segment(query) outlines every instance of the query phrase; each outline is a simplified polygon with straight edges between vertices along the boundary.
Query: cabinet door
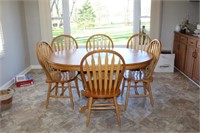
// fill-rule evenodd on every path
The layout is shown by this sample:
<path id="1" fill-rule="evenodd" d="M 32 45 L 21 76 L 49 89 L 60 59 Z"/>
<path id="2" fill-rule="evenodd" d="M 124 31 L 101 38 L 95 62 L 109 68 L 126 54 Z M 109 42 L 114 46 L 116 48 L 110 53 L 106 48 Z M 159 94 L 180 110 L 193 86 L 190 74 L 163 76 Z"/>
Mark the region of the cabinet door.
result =
<path id="1" fill-rule="evenodd" d="M 200 67 L 200 42 L 199 40 L 197 45 L 196 52 L 196 56 L 194 57 L 196 57 L 194 61 L 193 74 L 193 75 L 192 79 L 197 83 L 200 85 L 200 69 L 199 71 Z"/>
<path id="2" fill-rule="evenodd" d="M 182 71 L 184 71 L 185 60 L 186 48 L 186 44 L 180 44 L 179 47 L 178 58 L 178 62 L 177 67 Z"/>
<path id="3" fill-rule="evenodd" d="M 178 53 L 179 49 L 180 34 L 179 36 L 179 34 L 175 32 L 174 35 L 174 39 L 173 52 L 175 55 L 175 65 L 178 69 L 178 59 L 179 61 L 178 57 L 179 53 L 178 55 L 179 51 Z"/>
<path id="4" fill-rule="evenodd" d="M 198 42 L 194 39 L 189 38 L 188 41 L 186 54 L 185 61 L 185 66 L 184 70 L 185 74 L 191 78 L 192 78 L 193 70 L 194 59 L 195 59 L 194 57 L 196 45 L 197 43 Z"/>
<path id="5" fill-rule="evenodd" d="M 178 53 L 179 49 L 179 42 L 175 40 L 174 41 L 173 53 L 175 54 L 175 65 L 178 69 L 178 59 L 179 61 L 178 57 L 179 53 L 178 55 L 179 51 Z"/>

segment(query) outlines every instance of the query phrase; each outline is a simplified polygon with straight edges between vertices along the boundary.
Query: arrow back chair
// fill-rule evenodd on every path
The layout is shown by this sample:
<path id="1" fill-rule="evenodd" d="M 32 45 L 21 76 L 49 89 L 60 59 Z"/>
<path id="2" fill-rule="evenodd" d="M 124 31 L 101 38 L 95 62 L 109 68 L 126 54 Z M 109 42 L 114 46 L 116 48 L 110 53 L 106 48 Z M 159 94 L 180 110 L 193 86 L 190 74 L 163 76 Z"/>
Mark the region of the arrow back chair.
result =
<path id="1" fill-rule="evenodd" d="M 144 69 L 132 71 L 126 71 L 124 75 L 124 78 L 127 82 L 128 80 L 128 85 L 126 94 L 125 109 L 127 108 L 128 103 L 128 99 L 131 98 L 135 98 L 144 97 L 148 96 L 150 98 L 150 102 L 152 107 L 154 106 L 153 96 L 152 95 L 151 86 L 150 84 L 153 80 L 153 73 L 156 65 L 160 56 L 161 51 L 162 47 L 162 45 L 159 40 L 155 39 L 149 43 L 148 49 L 147 47 L 147 52 L 152 53 L 153 57 L 152 61 L 151 61 L 150 65 L 149 65 Z M 132 87 L 139 89 L 137 85 L 140 81 L 143 85 L 143 92 L 134 91 L 136 92 L 133 94 L 130 93 L 131 85 L 131 83 L 134 83 L 134 86 Z"/>
<path id="2" fill-rule="evenodd" d="M 52 41 L 51 42 L 51 47 L 54 52 L 58 52 L 59 54 L 63 54 L 65 50 L 76 50 L 78 48 L 78 44 L 76 40 L 73 36 L 66 34 L 61 34 L 61 35 L 54 37 Z M 80 96 L 78 82 L 78 77 L 74 80 L 75 84 L 75 87 L 73 85 L 72 88 L 75 88 L 76 88 L 78 92 L 79 97 Z M 67 70 L 63 70 L 61 71 L 65 71 Z"/>
<path id="3" fill-rule="evenodd" d="M 80 65 L 81 67 L 81 75 L 83 83 L 85 87 L 85 89 L 83 93 L 87 98 L 88 96 L 88 114 L 86 124 L 86 126 L 88 126 L 90 119 L 91 110 L 99 110 L 114 109 L 116 112 L 118 123 L 120 126 L 120 118 L 118 106 L 117 101 L 117 96 L 120 95 L 120 86 L 124 72 L 125 68 L 125 62 L 122 56 L 118 53 L 112 50 L 94 50 L 90 52 L 89 52 L 83 57 Z M 101 103 L 95 103 L 96 98 L 97 99 L 107 99 L 112 102 L 106 103 L 101 101 Z"/>
<path id="4" fill-rule="evenodd" d="M 128 40 L 127 45 L 126 47 L 130 49 L 142 50 L 147 51 L 147 48 L 151 41 L 152 40 L 149 35 L 142 33 L 137 33 L 139 34 L 135 34 L 131 36 Z M 127 82 L 126 78 L 123 78 L 122 88 L 122 92 L 121 94 L 122 96 L 124 92 L 124 88 L 128 86 L 125 86 L 126 82 Z M 137 88 L 135 88 L 135 92 L 137 93 Z M 130 72 L 132 71 L 126 71 L 126 73 Z"/>
<path id="5" fill-rule="evenodd" d="M 53 50 L 47 42 L 41 41 L 36 44 L 36 47 L 35 51 L 36 51 L 37 58 L 44 71 L 46 75 L 46 83 L 48 83 L 49 84 L 48 89 L 46 103 L 46 108 L 48 108 L 49 102 L 49 98 L 69 98 L 70 100 L 71 106 L 74 111 L 74 105 L 72 93 L 71 86 L 71 81 L 74 81 L 77 77 L 78 73 L 75 71 L 62 71 L 58 69 L 52 67 L 48 60 L 52 54 L 54 54 Z M 78 88 L 77 87 L 77 92 L 80 98 L 80 93 Z M 69 94 L 69 95 L 66 94 L 66 90 L 68 90 Z"/>

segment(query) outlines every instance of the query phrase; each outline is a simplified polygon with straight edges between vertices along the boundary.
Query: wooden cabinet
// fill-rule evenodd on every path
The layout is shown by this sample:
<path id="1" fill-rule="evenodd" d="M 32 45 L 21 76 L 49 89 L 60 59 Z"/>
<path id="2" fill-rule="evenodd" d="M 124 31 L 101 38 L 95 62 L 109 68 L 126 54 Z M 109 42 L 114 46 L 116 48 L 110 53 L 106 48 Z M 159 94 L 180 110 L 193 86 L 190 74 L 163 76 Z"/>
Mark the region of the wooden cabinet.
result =
<path id="1" fill-rule="evenodd" d="M 178 69 L 182 71 L 184 70 L 185 62 L 186 49 L 187 43 L 187 37 L 183 36 L 182 37 L 179 33 L 175 33 L 174 46 L 175 61 L 175 65 Z"/>
<path id="2" fill-rule="evenodd" d="M 200 69 L 199 71 L 200 67 L 200 38 L 197 44 L 197 47 L 195 51 L 194 57 L 195 57 L 193 69 L 193 72 L 192 79 L 200 85 Z"/>
<path id="3" fill-rule="evenodd" d="M 190 78 L 196 82 L 196 83 L 200 84 L 200 77 L 199 70 L 200 64 L 199 66 L 200 58 L 200 40 L 199 38 L 184 34 L 175 32 L 174 37 L 174 47 L 173 51 L 175 55 L 175 64 L 176 68 L 177 68 L 184 73 Z"/>
<path id="4" fill-rule="evenodd" d="M 197 42 L 198 41 L 194 39 L 189 37 L 187 46 L 187 50 L 186 55 L 187 55 L 185 61 L 185 67 L 184 71 L 187 76 L 192 77 L 194 64 L 195 58 L 194 59 L 196 48 Z"/>

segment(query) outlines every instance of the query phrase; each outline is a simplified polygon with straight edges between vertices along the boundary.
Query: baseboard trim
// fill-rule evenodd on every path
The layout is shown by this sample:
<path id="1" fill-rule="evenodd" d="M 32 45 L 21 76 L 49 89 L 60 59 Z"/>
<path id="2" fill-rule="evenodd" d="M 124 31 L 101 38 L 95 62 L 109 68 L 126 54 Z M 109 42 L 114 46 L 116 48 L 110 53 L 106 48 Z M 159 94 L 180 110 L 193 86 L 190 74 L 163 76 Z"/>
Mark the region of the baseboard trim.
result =
<path id="1" fill-rule="evenodd" d="M 31 69 L 42 69 L 41 65 L 31 65 L 31 67 L 30 65 Z"/>
<path id="2" fill-rule="evenodd" d="M 198 87 L 200 88 L 200 85 L 199 85 L 189 77 L 184 73 L 176 67 L 173 67 L 178 71 L 188 79 L 192 82 Z"/>
<path id="3" fill-rule="evenodd" d="M 4 90 L 7 89 L 12 86 L 15 82 L 15 77 L 18 75 L 22 75 L 27 73 L 33 68 L 30 66 L 28 67 L 24 70 L 15 76 L 10 80 L 4 84 L 4 85 L 0 87 L 0 90 Z"/>
<path id="4" fill-rule="evenodd" d="M 15 83 L 14 78 L 13 79 L 9 81 L 2 86 L 1 85 L 0 90 L 4 90 L 7 89 Z"/>

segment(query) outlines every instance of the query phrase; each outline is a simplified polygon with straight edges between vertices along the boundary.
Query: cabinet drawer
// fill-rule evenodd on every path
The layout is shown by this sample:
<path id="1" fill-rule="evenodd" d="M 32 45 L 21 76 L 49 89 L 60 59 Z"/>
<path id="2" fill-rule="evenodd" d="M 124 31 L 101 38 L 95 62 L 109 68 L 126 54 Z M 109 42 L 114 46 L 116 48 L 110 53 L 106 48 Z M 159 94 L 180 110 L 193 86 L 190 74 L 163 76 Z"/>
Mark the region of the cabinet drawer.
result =
<path id="1" fill-rule="evenodd" d="M 196 47 L 197 43 L 197 40 L 190 38 L 188 40 L 188 45 L 190 45 Z"/>
<path id="2" fill-rule="evenodd" d="M 180 40 L 181 45 L 183 42 L 183 44 L 187 44 L 187 37 L 182 36 L 181 35 Z"/>
<path id="3" fill-rule="evenodd" d="M 179 41 L 180 39 L 180 35 L 176 34 L 175 33 L 174 40 L 175 41 Z"/>

